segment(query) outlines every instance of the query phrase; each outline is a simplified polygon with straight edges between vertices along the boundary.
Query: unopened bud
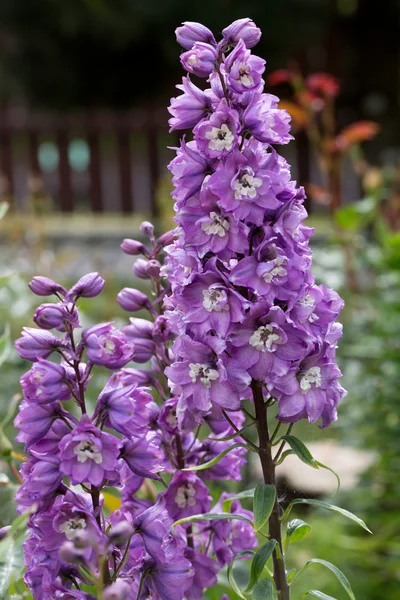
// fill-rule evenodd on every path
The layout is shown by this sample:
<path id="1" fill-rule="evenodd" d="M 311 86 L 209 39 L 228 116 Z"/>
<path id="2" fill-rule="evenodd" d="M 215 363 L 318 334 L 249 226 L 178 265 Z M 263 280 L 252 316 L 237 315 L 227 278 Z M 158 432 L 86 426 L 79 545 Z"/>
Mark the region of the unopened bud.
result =
<path id="1" fill-rule="evenodd" d="M 114 525 L 108 534 L 108 538 L 111 544 L 118 546 L 124 545 L 130 538 L 134 534 L 134 529 L 128 521 L 123 521 Z"/>
<path id="2" fill-rule="evenodd" d="M 133 274 L 137 277 L 141 279 L 149 279 L 150 277 L 148 273 L 147 272 L 147 267 L 148 261 L 144 259 L 139 258 L 135 262 L 132 267 Z"/>
<path id="3" fill-rule="evenodd" d="M 178 43 L 185 49 L 190 50 L 196 42 L 204 42 L 209 44 L 216 45 L 216 42 L 213 33 L 206 27 L 200 23 L 187 21 L 182 24 L 182 26 L 177 28 L 175 32 Z"/>
<path id="4" fill-rule="evenodd" d="M 136 240 L 125 238 L 120 246 L 123 252 L 126 254 L 134 256 L 142 254 L 147 256 L 148 251 L 142 242 Z"/>
<path id="5" fill-rule="evenodd" d="M 159 278 L 160 274 L 161 264 L 156 259 L 152 259 L 147 262 L 146 269 L 146 273 L 152 278 Z"/>
<path id="6" fill-rule="evenodd" d="M 49 278 L 41 276 L 35 276 L 28 285 L 33 293 L 39 296 L 48 296 L 53 294 L 58 293 L 64 296 L 67 292 L 65 288 L 56 282 Z"/>
<path id="7" fill-rule="evenodd" d="M 150 302 L 147 296 L 143 293 L 133 288 L 123 288 L 116 298 L 121 307 L 125 310 L 129 312 L 135 312 L 143 308 L 147 308 L 150 306 Z"/>
<path id="8" fill-rule="evenodd" d="M 244 18 L 235 21 L 222 31 L 223 36 L 227 43 L 237 43 L 241 38 L 247 47 L 248 48 L 252 48 L 258 43 L 261 37 L 261 31 L 250 18 Z"/>
<path id="9" fill-rule="evenodd" d="M 87 274 L 79 279 L 78 281 L 69 291 L 66 298 L 68 300 L 74 300 L 79 297 L 88 298 L 94 297 L 100 294 L 104 287 L 106 281 L 96 272 Z"/>

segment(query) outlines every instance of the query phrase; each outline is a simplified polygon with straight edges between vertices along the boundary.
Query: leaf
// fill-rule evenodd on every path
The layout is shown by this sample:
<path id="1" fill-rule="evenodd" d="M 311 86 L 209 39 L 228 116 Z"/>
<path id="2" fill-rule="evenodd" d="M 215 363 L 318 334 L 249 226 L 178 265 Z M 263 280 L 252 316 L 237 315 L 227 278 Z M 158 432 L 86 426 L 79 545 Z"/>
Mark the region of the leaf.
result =
<path id="1" fill-rule="evenodd" d="M 6 598 L 8 589 L 13 580 L 20 579 L 24 568 L 24 561 L 22 544 L 12 536 L 7 535 L 4 539 L 0 541 L 0 598 Z"/>
<path id="2" fill-rule="evenodd" d="M 267 484 L 259 484 L 256 488 L 254 494 L 254 501 L 253 505 L 254 515 L 254 530 L 257 532 L 263 527 L 268 520 L 272 512 L 276 498 L 276 490 L 275 486 Z"/>
<path id="3" fill-rule="evenodd" d="M 184 518 L 174 522 L 172 526 L 176 526 L 182 524 L 188 523 L 205 520 L 241 520 L 253 525 L 251 520 L 239 514 L 231 513 L 207 513 L 203 514 L 199 514 Z"/>
<path id="4" fill-rule="evenodd" d="M 294 436 L 290 435 L 285 435 L 280 439 L 284 439 L 290 446 L 292 450 L 300 460 L 309 466 L 316 469 L 322 468 L 331 472 L 336 478 L 338 484 L 337 491 L 340 489 L 340 479 L 336 472 L 329 467 L 318 461 L 313 457 L 308 449 L 302 441 L 298 438 Z"/>
<path id="5" fill-rule="evenodd" d="M 356 600 L 355 596 L 353 592 L 350 584 L 346 576 L 336 566 L 329 562 L 322 559 L 313 558 L 305 566 L 298 574 L 302 572 L 312 564 L 320 564 L 330 570 L 336 577 L 346 591 L 348 595 L 351 600 Z M 328 596 L 324 596 L 329 600 L 331 598 Z"/>
<path id="6" fill-rule="evenodd" d="M 247 587 L 245 592 L 250 592 L 258 582 L 262 574 L 263 570 L 275 547 L 277 543 L 275 539 L 271 539 L 257 551 L 253 558 L 251 565 L 250 574 L 250 579 Z"/>
<path id="7" fill-rule="evenodd" d="M 228 498 L 225 499 L 222 505 L 223 510 L 225 511 L 229 510 L 231 503 L 235 500 L 241 500 L 247 498 L 254 498 L 255 488 L 252 489 L 243 491 L 233 495 Z"/>
<path id="8" fill-rule="evenodd" d="M 311 590 L 302 595 L 301 600 L 303 600 L 306 596 L 310 595 L 320 599 L 321 600 L 337 600 L 337 599 L 318 590 Z"/>
<path id="9" fill-rule="evenodd" d="M 268 579 L 264 579 L 258 583 L 255 587 L 252 594 L 252 600 L 274 600 L 274 586 L 272 582 Z"/>
<path id="10" fill-rule="evenodd" d="M 292 455 L 294 454 L 293 450 L 287 450 L 285 451 L 284 451 L 278 461 L 275 462 L 275 465 L 278 466 L 283 463 L 287 456 Z"/>
<path id="11" fill-rule="evenodd" d="M 102 494 L 104 498 L 104 505 L 107 510 L 111 512 L 118 510 L 121 506 L 121 499 L 107 491 L 103 491 Z"/>
<path id="12" fill-rule="evenodd" d="M 0 366 L 6 361 L 10 353 L 11 349 L 10 340 L 10 335 L 9 328 L 7 325 L 3 334 L 0 338 Z"/>
<path id="13" fill-rule="evenodd" d="M 227 573 L 228 580 L 234 592 L 241 598 L 245 599 L 235 579 L 234 574 L 233 568 L 236 561 L 237 560 L 249 554 L 254 554 L 254 551 L 249 550 L 245 550 L 238 553 L 235 557 L 230 565 L 228 566 Z"/>
<path id="14" fill-rule="evenodd" d="M 230 452 L 239 447 L 243 447 L 247 449 L 247 445 L 243 443 L 236 443 L 223 451 L 213 459 L 207 462 L 200 465 L 194 467 L 190 467 L 182 469 L 184 471 L 199 471 L 204 470 L 213 466 L 221 460 Z"/>
<path id="15" fill-rule="evenodd" d="M 13 277 L 15 273 L 13 272 L 0 276 L 0 288 L 1 288 L 6 284 L 7 284 L 9 280 Z"/>
<path id="16" fill-rule="evenodd" d="M 349 511 L 346 510 L 334 505 L 321 501 L 313 499 L 307 499 L 299 498 L 293 500 L 288 506 L 281 520 L 285 520 L 288 516 L 293 506 L 299 504 L 305 504 L 325 509 L 334 512 L 336 512 L 349 519 L 356 523 L 368 532 L 372 534 L 371 530 L 367 526 L 364 521 Z"/>
<path id="17" fill-rule="evenodd" d="M 254 423 L 249 424 L 243 428 L 227 436 L 218 438 L 208 437 L 209 440 L 218 442 L 227 441 L 234 439 L 239 436 L 250 428 L 254 426 Z"/>
<path id="18" fill-rule="evenodd" d="M 311 532 L 312 526 L 300 519 L 294 519 L 288 523 L 287 533 L 286 534 L 288 543 L 293 543 L 302 540 Z"/>

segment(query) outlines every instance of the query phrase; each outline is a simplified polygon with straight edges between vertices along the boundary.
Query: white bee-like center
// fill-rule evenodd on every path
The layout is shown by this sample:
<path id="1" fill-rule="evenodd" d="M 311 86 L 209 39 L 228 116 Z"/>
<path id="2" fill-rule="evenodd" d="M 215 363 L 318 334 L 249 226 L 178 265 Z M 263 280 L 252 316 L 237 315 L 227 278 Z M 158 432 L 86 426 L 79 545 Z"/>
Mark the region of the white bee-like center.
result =
<path id="1" fill-rule="evenodd" d="M 68 540 L 72 540 L 75 536 L 78 531 L 85 529 L 87 525 L 85 519 L 81 518 L 71 518 L 66 521 L 59 526 L 59 531 L 65 534 L 65 535 Z"/>
<path id="2" fill-rule="evenodd" d="M 93 442 L 87 440 L 79 442 L 79 444 L 74 447 L 74 453 L 77 457 L 79 463 L 84 463 L 88 460 L 93 460 L 97 464 L 102 464 L 102 455 L 99 449 Z"/>
<path id="3" fill-rule="evenodd" d="M 274 261 L 274 267 L 268 272 L 263 275 L 264 279 L 266 283 L 270 283 L 274 281 L 275 278 L 281 277 L 285 277 L 287 274 L 287 270 L 282 266 L 285 261 L 285 257 L 277 257 Z"/>
<path id="4" fill-rule="evenodd" d="M 210 222 L 206 222 L 202 223 L 202 228 L 204 232 L 208 235 L 217 235 L 220 237 L 224 237 L 229 230 L 230 229 L 230 225 L 228 220 L 214 212 L 211 212 L 209 216 L 212 221 Z"/>
<path id="5" fill-rule="evenodd" d="M 303 392 L 308 392 L 311 388 L 313 384 L 318 388 L 321 386 L 321 372 L 320 367 L 315 366 L 307 370 L 302 376 L 300 380 L 300 387 Z"/>
<path id="6" fill-rule="evenodd" d="M 252 199 L 257 196 L 257 190 L 262 184 L 262 179 L 255 177 L 253 171 L 250 169 L 239 174 L 239 175 L 235 180 L 233 185 L 235 194 L 235 199 L 241 199 L 244 197 Z"/>
<path id="7" fill-rule="evenodd" d="M 239 79 L 241 83 L 244 87 L 252 87 L 254 84 L 254 80 L 253 78 L 250 74 L 251 71 L 250 66 L 244 63 L 240 63 L 239 68 Z"/>
<path id="8" fill-rule="evenodd" d="M 261 326 L 253 333 L 249 340 L 250 344 L 258 350 L 262 352 L 275 352 L 277 344 L 281 343 L 282 339 L 278 334 L 274 333 L 275 328 L 271 325 L 267 324 L 268 325 Z"/>
<path id="9" fill-rule="evenodd" d="M 215 311 L 220 312 L 224 310 L 229 310 L 228 300 L 227 295 L 225 291 L 210 287 L 208 290 L 203 290 L 203 305 L 205 309 L 209 312 Z"/>
<path id="10" fill-rule="evenodd" d="M 230 151 L 234 144 L 235 139 L 234 135 L 225 123 L 218 127 L 214 127 L 209 131 L 206 132 L 205 136 L 209 141 L 208 146 L 211 150 L 218 151 Z"/>
<path id="11" fill-rule="evenodd" d="M 196 491 L 194 487 L 191 483 L 186 483 L 185 485 L 178 488 L 176 496 L 175 501 L 179 508 L 184 509 L 186 506 L 191 507 L 195 506 L 196 502 Z"/>
<path id="12" fill-rule="evenodd" d="M 193 383 L 194 383 L 199 379 L 202 384 L 209 389 L 211 387 L 211 383 L 219 378 L 219 374 L 217 370 L 210 368 L 207 364 L 193 363 L 189 364 L 190 369 L 189 374 Z"/>
<path id="13" fill-rule="evenodd" d="M 309 307 L 314 305 L 315 303 L 313 296 L 309 293 L 307 293 L 299 302 L 300 305 Z"/>

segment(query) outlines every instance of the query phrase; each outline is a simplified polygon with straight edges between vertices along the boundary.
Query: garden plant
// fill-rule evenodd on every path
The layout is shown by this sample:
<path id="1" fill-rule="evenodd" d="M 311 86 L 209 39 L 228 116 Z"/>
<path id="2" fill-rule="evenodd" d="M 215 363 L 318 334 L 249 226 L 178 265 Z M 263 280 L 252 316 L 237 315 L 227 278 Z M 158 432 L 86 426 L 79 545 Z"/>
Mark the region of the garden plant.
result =
<path id="1" fill-rule="evenodd" d="M 364 522 L 351 513 L 327 502 L 302 498 L 287 503 L 276 491 L 276 468 L 292 453 L 312 468 L 329 468 L 316 461 L 292 429 L 302 418 L 326 428 L 337 418 L 337 405 L 345 393 L 335 359 L 336 347 L 343 330 L 336 320 L 344 303 L 335 291 L 316 283 L 311 271 L 310 228 L 305 225 L 304 190 L 291 180 L 290 167 L 274 147 L 291 141 L 289 116 L 276 96 L 263 92 L 265 61 L 251 53 L 262 33 L 250 19 L 239 19 L 223 30 L 220 42 L 206 26 L 187 22 L 176 30 L 183 68 L 188 72 L 178 87 L 182 93 L 170 101 L 170 129 L 185 132 L 170 164 L 174 188 L 176 230 L 156 236 L 152 223 L 144 222 L 140 228 L 147 241 L 124 239 L 121 250 L 134 257 L 133 274 L 151 285 L 150 295 L 134 288 L 123 288 L 116 300 L 129 313 L 142 312 L 120 329 L 112 321 L 81 329 L 79 302 L 100 295 L 106 282 L 97 272 L 84 276 L 69 290 L 47 277 L 35 276 L 28 286 L 35 295 L 54 299 L 38 306 L 34 316 L 35 328 L 26 327 L 15 347 L 22 358 L 34 363 L 21 379 L 23 398 L 15 423 L 27 455 L 21 467 L 22 484 L 16 495 L 20 517 L 2 536 L 13 540 L 26 524 L 29 536 L 24 540 L 25 582 L 34 599 L 170 600 L 212 598 L 234 598 L 294 600 L 298 577 L 307 578 L 316 566 L 327 568 L 342 584 L 344 594 L 355 600 L 347 575 L 322 557 L 314 557 L 298 569 L 289 568 L 287 560 L 293 545 L 311 531 L 306 521 L 290 518 L 297 505 L 310 504 L 340 514 L 368 530 Z M 259 462 L 263 479 L 255 488 L 232 493 L 223 490 L 232 481 L 241 482 L 241 468 L 248 459 Z M 87 400 L 87 390 L 105 375 L 109 375 L 94 407 Z M 311 576 L 308 596 L 328 600 L 333 598 L 313 588 Z M 209 82 L 207 90 L 191 81 L 195 76 Z M 250 566 L 243 581 L 241 564 Z M 143 370 L 129 366 L 132 361 L 143 365 Z M 116 509 L 104 500 L 116 498 Z M 229 587 L 222 583 L 225 571 Z"/>

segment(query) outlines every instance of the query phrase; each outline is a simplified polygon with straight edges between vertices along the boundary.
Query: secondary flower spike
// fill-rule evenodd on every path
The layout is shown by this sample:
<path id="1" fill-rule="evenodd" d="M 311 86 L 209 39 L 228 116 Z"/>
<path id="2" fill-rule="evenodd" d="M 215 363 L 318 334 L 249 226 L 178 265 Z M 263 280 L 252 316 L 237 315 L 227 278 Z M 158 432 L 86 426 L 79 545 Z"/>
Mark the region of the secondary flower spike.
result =
<path id="1" fill-rule="evenodd" d="M 290 167 L 274 147 L 291 141 L 289 113 L 279 107 L 279 98 L 263 91 L 265 62 L 250 51 L 262 35 L 251 19 L 244 18 L 223 29 L 223 40 L 215 46 L 207 29 L 199 24 L 188 24 L 177 30 L 178 42 L 188 50 L 181 57 L 182 66 L 192 75 L 208 76 L 209 87 L 201 92 L 190 79 L 184 78 L 183 94 L 171 101 L 172 129 L 192 127 L 194 136 L 183 137 L 169 168 L 173 176 L 176 221 L 175 240 L 167 249 L 168 258 L 164 271 L 172 283 L 172 294 L 165 300 L 171 327 L 178 336 L 174 346 L 174 362 L 166 370 L 172 392 L 177 398 L 176 412 L 179 425 L 188 429 L 208 418 L 214 410 L 239 411 L 242 400 L 253 397 L 249 387 L 252 380 L 264 385 L 264 395 L 278 401 L 278 419 L 290 423 L 306 417 L 311 423 L 321 419 L 321 426 L 328 425 L 337 418 L 336 407 L 345 392 L 337 381 L 341 374 L 335 362 L 336 342 L 342 331 L 335 321 L 343 303 L 335 292 L 317 285 L 311 271 L 310 229 L 302 223 L 307 216 L 303 205 L 304 191 L 290 178 Z"/>

